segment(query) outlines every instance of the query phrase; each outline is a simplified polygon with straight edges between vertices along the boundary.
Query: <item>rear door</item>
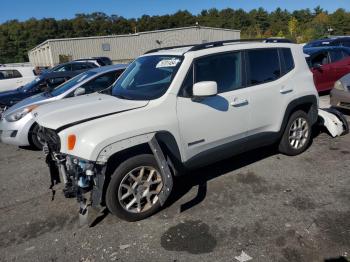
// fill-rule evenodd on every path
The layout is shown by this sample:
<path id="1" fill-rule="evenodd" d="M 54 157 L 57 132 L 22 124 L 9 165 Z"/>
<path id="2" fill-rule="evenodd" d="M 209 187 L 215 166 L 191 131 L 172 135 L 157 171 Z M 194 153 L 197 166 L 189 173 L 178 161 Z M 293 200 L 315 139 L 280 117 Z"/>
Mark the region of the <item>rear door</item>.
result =
<path id="1" fill-rule="evenodd" d="M 332 86 L 333 80 L 334 82 L 332 75 L 332 66 L 331 68 L 330 62 L 329 53 L 325 50 L 312 55 L 310 59 L 311 69 L 316 87 L 319 92 L 329 90 Z"/>
<path id="2" fill-rule="evenodd" d="M 293 57 L 289 48 L 263 48 L 265 49 L 246 50 L 246 57 L 248 90 L 250 95 L 251 117 L 251 125 L 247 134 L 253 138 L 266 135 L 266 139 L 272 139 L 274 134 L 279 130 L 280 126 L 279 122 L 283 117 L 286 106 L 293 94 L 293 82 L 291 77 L 286 72 L 293 70 L 294 66 Z M 264 139 L 261 139 L 261 146 L 264 142 Z M 284 61 L 279 58 L 285 57 Z M 283 62 L 283 67 L 281 62 Z"/>

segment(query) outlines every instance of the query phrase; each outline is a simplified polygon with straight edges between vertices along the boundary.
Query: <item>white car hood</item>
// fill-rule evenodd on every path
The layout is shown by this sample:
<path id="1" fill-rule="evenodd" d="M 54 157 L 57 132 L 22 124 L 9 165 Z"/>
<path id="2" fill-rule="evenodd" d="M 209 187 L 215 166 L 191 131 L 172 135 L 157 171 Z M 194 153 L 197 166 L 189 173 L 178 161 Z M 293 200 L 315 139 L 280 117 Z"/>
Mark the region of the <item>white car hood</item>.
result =
<path id="1" fill-rule="evenodd" d="M 147 105 L 149 101 L 143 101 L 120 99 L 110 95 L 95 93 L 93 94 L 70 98 L 47 104 L 40 106 L 32 112 L 33 115 L 39 125 L 56 130 L 68 125 L 77 124 L 92 120 L 101 117 L 119 113 L 143 107 Z"/>

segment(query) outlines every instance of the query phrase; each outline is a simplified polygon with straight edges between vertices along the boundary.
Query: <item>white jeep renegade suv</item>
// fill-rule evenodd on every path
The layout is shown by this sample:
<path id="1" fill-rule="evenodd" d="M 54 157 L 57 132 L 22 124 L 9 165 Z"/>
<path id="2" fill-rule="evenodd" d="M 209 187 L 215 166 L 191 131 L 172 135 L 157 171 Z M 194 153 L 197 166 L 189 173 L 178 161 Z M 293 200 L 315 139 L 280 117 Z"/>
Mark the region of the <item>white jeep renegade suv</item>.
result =
<path id="1" fill-rule="evenodd" d="M 100 93 L 68 99 L 42 106 L 32 112 L 41 127 L 40 134 L 47 144 L 45 149 L 53 183 L 57 182 L 59 173 L 66 185 L 64 192 L 67 197 L 76 196 L 81 204 L 81 210 L 84 214 L 87 204 L 86 193 L 91 191 L 90 200 L 93 206 L 106 206 L 112 213 L 125 220 L 134 221 L 146 218 L 156 212 L 164 203 L 172 190 L 173 177 L 187 170 L 208 164 L 254 148 L 276 143 L 281 153 L 294 156 L 303 152 L 309 145 L 312 125 L 317 121 L 318 97 L 311 74 L 300 46 L 293 44 L 225 41 L 197 45 L 176 47 L 153 50 L 138 58 L 131 64 L 111 88 Z"/>

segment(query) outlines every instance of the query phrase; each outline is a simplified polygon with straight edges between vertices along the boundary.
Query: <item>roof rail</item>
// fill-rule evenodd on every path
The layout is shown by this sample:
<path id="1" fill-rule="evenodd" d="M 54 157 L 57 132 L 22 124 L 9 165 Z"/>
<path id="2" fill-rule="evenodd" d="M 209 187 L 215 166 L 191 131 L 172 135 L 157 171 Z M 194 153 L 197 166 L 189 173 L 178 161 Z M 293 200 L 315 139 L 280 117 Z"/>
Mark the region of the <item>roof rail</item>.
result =
<path id="1" fill-rule="evenodd" d="M 146 54 L 157 52 L 163 50 L 168 50 L 177 48 L 190 47 L 192 47 L 186 52 L 192 51 L 196 51 L 214 47 L 222 46 L 225 44 L 233 43 L 246 42 L 260 42 L 273 43 L 278 42 L 289 43 L 293 43 L 291 40 L 283 38 L 284 39 L 270 38 L 259 38 L 257 39 L 241 39 L 227 40 L 210 42 L 199 44 L 185 45 L 173 46 L 161 48 L 154 49 L 150 50 L 145 53 Z"/>
<path id="2" fill-rule="evenodd" d="M 197 44 L 190 44 L 188 45 L 184 45 L 172 46 L 160 48 L 152 49 L 144 53 L 145 54 L 147 54 L 157 52 L 162 50 L 166 50 L 178 48 L 191 47 L 195 46 Z"/>

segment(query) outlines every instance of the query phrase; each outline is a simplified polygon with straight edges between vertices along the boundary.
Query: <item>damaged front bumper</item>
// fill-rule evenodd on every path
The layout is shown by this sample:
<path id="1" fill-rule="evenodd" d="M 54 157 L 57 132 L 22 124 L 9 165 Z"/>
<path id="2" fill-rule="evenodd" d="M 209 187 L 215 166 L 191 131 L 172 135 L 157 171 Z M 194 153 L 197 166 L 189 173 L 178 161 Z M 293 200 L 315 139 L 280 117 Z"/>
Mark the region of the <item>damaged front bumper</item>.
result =
<path id="1" fill-rule="evenodd" d="M 41 127 L 40 126 L 38 134 L 45 143 L 43 150 L 46 156 L 46 162 L 49 168 L 51 181 L 50 189 L 53 191 L 52 200 L 55 194 L 54 186 L 59 183 L 64 183 L 63 193 L 66 198 L 76 198 L 80 206 L 79 213 L 79 217 L 87 215 L 87 210 L 90 205 L 97 208 L 103 208 L 104 204 L 103 194 L 106 166 L 89 161 L 70 155 L 60 153 L 60 139 L 57 133 L 53 130 Z"/>
<path id="2" fill-rule="evenodd" d="M 53 152 L 46 146 L 44 146 L 44 151 L 46 154 L 46 162 L 49 166 L 51 181 L 51 189 L 58 183 L 63 182 L 64 186 L 63 193 L 66 198 L 71 198 L 76 197 L 79 203 L 88 201 L 93 207 L 102 207 L 104 200 L 102 199 L 102 195 L 105 176 L 105 166 L 101 165 L 69 155 Z M 86 193 L 90 193 L 90 199 L 86 199 Z"/>

